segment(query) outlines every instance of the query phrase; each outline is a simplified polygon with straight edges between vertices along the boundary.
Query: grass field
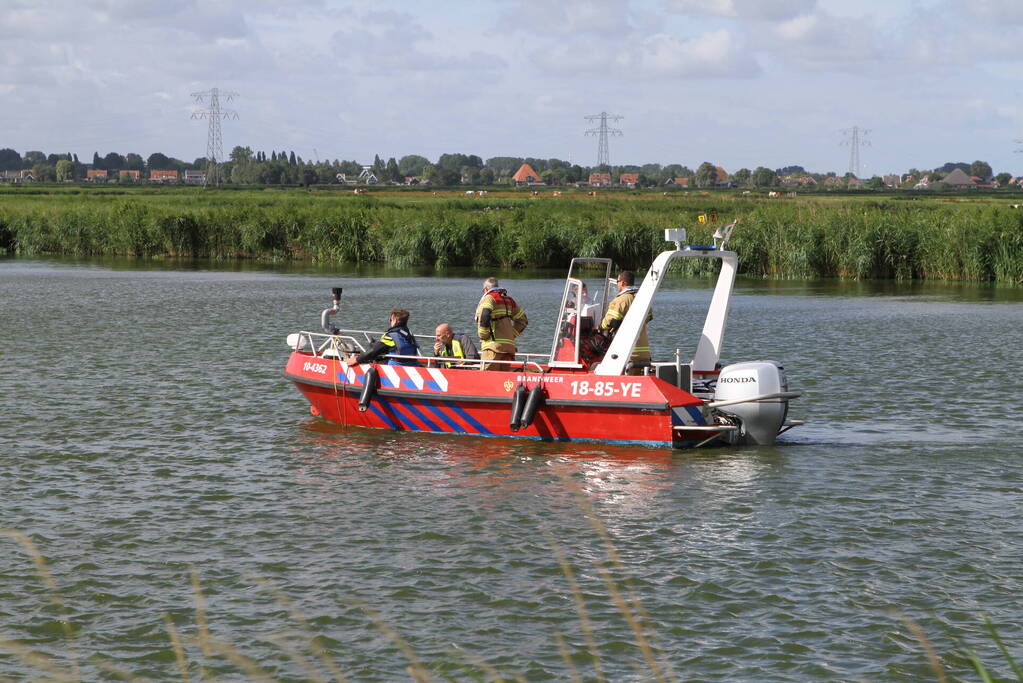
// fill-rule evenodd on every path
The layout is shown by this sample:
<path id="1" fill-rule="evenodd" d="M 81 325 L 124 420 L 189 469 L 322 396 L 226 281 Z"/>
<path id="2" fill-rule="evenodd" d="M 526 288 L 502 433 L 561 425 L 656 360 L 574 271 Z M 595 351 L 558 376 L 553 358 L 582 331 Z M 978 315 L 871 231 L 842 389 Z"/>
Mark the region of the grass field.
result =
<path id="1" fill-rule="evenodd" d="M 153 187 L 125 188 L 37 186 L 0 188 L 0 249 L 19 255 L 122 255 L 151 258 L 171 257 L 385 263 L 396 267 L 436 266 L 563 268 L 573 255 L 612 257 L 621 267 L 644 268 L 663 246 L 663 229 L 686 226 L 692 243 L 709 243 L 715 223 L 698 223 L 698 216 L 715 213 L 721 222 L 740 220 L 730 246 L 740 253 L 742 274 L 784 278 L 828 277 L 969 280 L 1023 284 L 1023 209 L 1012 208 L 1020 196 L 996 193 L 919 195 L 911 192 L 814 194 L 769 199 L 766 192 L 676 192 L 602 191 L 591 197 L 585 190 L 544 191 L 490 191 L 486 196 L 467 196 L 463 191 L 377 190 L 355 195 L 351 189 L 217 189 Z M 691 276 L 714 264 L 679 263 Z"/>

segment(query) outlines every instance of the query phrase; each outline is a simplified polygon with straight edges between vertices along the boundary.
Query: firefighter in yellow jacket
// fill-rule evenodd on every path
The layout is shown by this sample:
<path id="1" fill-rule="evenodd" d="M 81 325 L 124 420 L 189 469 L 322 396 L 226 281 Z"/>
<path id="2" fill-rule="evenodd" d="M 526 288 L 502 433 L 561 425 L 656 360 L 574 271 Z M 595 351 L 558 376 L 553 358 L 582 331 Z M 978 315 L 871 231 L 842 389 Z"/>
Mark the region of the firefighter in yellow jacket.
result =
<path id="1" fill-rule="evenodd" d="M 483 295 L 478 305 L 475 316 L 481 345 L 481 355 L 484 370 L 512 370 L 511 364 L 503 363 L 488 363 L 488 361 L 511 361 L 515 359 L 516 347 L 515 340 L 528 325 L 528 320 L 524 312 L 499 284 L 497 278 L 490 277 L 483 283 Z"/>
<path id="2" fill-rule="evenodd" d="M 621 271 L 617 278 L 618 294 L 609 304 L 607 312 L 600 324 L 600 329 L 613 334 L 618 329 L 634 300 L 638 287 L 634 286 L 634 274 L 630 271 Z M 647 325 L 652 319 L 652 310 L 642 327 L 639 335 L 636 341 L 630 361 L 634 363 L 649 363 L 651 359 L 651 350 L 647 330 Z M 642 375 L 642 368 L 631 368 L 628 374 L 633 375 Z"/>

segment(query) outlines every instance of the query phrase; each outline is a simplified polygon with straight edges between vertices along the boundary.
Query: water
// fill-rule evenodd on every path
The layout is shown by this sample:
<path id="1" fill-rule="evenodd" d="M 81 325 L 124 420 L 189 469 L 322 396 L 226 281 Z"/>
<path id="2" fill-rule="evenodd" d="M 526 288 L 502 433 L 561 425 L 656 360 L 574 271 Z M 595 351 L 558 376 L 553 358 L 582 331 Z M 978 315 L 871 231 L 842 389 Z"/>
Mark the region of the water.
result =
<path id="1" fill-rule="evenodd" d="M 426 334 L 442 319 L 466 329 L 482 278 L 461 273 L 445 278 L 262 269 L 224 271 L 105 262 L 0 261 L 0 525 L 29 535 L 45 558 L 63 607 L 20 544 L 0 538 L 0 680 L 78 666 L 84 679 L 116 678 L 115 669 L 148 678 L 181 678 L 164 614 L 174 626 L 192 677 L 254 678 L 259 670 L 284 681 L 332 677 L 324 658 L 351 680 L 395 680 L 417 665 L 437 678 L 569 678 L 650 679 L 657 669 L 682 680 L 916 680 L 935 676 L 908 621 L 920 627 L 952 677 L 973 677 L 964 651 L 971 648 L 997 673 L 1008 669 L 982 622 L 988 616 L 1017 657 L 1023 656 L 1019 595 L 1023 594 L 1023 470 L 1019 458 L 1023 292 L 970 285 L 739 282 L 729 323 L 724 361 L 770 358 L 784 361 L 793 387 L 807 391 L 791 415 L 809 421 L 771 448 L 681 451 L 346 430 L 314 420 L 299 393 L 281 377 L 289 331 L 315 328 L 332 286 L 345 286 L 344 325 L 381 330 L 390 307 L 409 307 L 413 330 Z M 710 288 L 702 282 L 673 282 L 657 301 L 651 339 L 663 356 L 690 346 Z M 520 348 L 547 351 L 560 283 L 528 272 L 505 283 L 533 320 Z M 212 651 L 204 656 L 192 572 L 197 572 Z M 625 615 L 645 612 L 652 664 Z M 10 640 L 44 657 L 33 661 Z M 570 566 L 575 591 L 558 558 Z"/>

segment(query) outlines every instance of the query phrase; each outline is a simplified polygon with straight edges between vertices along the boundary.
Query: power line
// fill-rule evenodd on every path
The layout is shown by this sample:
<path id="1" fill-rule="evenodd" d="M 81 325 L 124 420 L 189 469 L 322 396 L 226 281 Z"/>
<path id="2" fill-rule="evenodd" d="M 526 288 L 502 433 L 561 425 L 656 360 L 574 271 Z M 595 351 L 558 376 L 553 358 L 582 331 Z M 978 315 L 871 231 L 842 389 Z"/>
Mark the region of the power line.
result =
<path id="1" fill-rule="evenodd" d="M 625 117 L 618 115 L 610 115 L 605 112 L 595 115 L 590 115 L 583 117 L 591 122 L 600 121 L 599 127 L 588 130 L 584 134 L 588 136 L 598 136 L 598 143 L 597 166 L 609 165 L 609 155 L 608 136 L 622 136 L 623 134 L 621 130 L 608 127 L 608 120 L 616 122 Z"/>
<path id="2" fill-rule="evenodd" d="M 220 98 L 230 101 L 239 94 L 232 92 L 221 92 L 217 87 L 209 90 L 191 93 L 197 104 L 201 104 L 208 99 L 209 103 L 209 108 L 192 112 L 191 119 L 208 119 L 207 164 L 206 176 L 204 182 L 204 187 L 220 185 L 221 181 L 218 162 L 223 160 L 223 150 L 221 128 L 220 123 L 222 119 L 238 119 L 238 113 L 233 110 L 221 110 L 220 105 Z"/>
<path id="3" fill-rule="evenodd" d="M 855 125 L 851 128 L 840 131 L 849 138 L 841 144 L 850 146 L 850 150 L 849 173 L 858 178 L 860 175 L 860 153 L 859 148 L 862 146 L 871 146 L 869 141 L 860 136 L 865 136 L 871 132 L 869 129 L 862 129 Z"/>

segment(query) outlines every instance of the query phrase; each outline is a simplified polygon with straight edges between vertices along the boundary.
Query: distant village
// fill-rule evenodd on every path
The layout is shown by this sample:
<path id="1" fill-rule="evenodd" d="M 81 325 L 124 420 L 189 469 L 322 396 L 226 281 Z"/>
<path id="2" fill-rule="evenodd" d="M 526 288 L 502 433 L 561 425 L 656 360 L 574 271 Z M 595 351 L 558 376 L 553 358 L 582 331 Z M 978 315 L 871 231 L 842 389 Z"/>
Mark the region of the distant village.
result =
<path id="1" fill-rule="evenodd" d="M 731 173 L 720 166 L 704 161 L 695 171 L 681 164 L 657 164 L 585 167 L 557 159 L 495 157 L 484 161 L 476 155 L 444 154 L 435 162 L 414 154 L 384 162 L 378 155 L 370 166 L 351 161 L 310 161 L 286 152 L 254 152 L 248 147 L 234 147 L 228 159 L 214 166 L 217 184 L 256 185 L 343 185 L 367 188 L 373 186 L 475 186 L 609 188 L 759 188 L 815 190 L 899 189 L 918 190 L 1021 188 L 1023 180 L 1008 173 L 993 173 L 987 162 L 951 162 L 938 169 L 860 178 L 852 173 L 812 173 L 797 165 L 778 169 L 739 169 Z M 75 154 L 44 155 L 40 152 L 28 152 L 23 156 L 10 148 L 0 149 L 0 183 L 107 183 L 173 185 L 207 185 L 211 167 L 203 157 L 190 164 L 156 152 L 144 161 L 140 155 L 110 153 L 103 157 L 95 152 L 92 163 L 81 163 Z"/>

